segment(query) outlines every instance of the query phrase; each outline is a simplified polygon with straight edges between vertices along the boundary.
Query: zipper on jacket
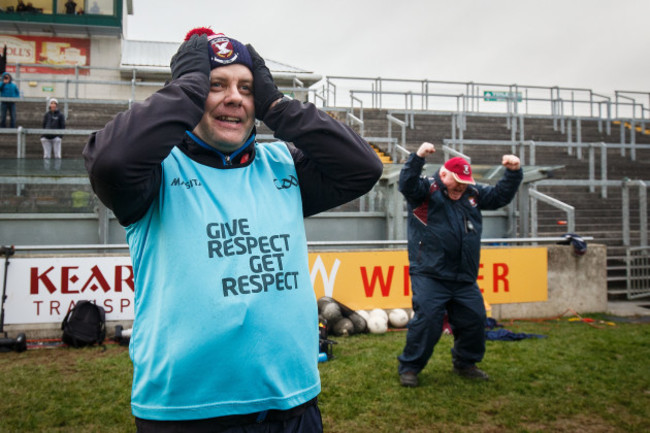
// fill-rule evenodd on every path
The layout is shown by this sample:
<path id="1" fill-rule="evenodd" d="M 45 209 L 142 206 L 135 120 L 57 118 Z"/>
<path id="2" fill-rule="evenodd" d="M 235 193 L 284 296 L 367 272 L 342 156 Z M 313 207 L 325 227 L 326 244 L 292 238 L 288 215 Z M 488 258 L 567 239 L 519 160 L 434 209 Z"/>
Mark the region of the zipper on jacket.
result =
<path id="1" fill-rule="evenodd" d="M 230 157 L 230 155 L 226 155 L 225 158 L 225 165 L 227 166 L 231 166 L 232 164 Z"/>

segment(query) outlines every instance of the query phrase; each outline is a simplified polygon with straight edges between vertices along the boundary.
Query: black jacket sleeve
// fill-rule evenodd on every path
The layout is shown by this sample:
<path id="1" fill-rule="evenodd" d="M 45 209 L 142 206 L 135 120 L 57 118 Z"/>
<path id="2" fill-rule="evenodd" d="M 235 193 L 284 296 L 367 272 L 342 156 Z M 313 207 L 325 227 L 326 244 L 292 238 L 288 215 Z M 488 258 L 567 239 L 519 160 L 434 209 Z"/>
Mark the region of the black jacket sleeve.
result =
<path id="1" fill-rule="evenodd" d="M 93 189 L 102 202 L 113 211 L 121 224 L 125 226 L 137 221 L 146 212 L 159 190 L 161 179 L 161 163 L 169 154 L 174 147 L 181 142 L 186 130 L 193 130 L 203 115 L 205 102 L 209 89 L 209 80 L 204 74 L 190 73 L 170 83 L 141 103 L 136 103 L 128 110 L 117 115 L 101 130 L 92 134 L 83 151 L 86 166 Z"/>
<path id="2" fill-rule="evenodd" d="M 295 100 L 283 100 L 267 113 L 264 122 L 274 133 L 275 137 L 284 141 L 293 143 L 296 147 L 291 149 L 298 176 L 303 202 L 303 215 L 307 217 L 343 204 L 368 192 L 382 175 L 383 164 L 367 142 L 346 125 L 334 119 L 311 103 L 305 103 Z"/>

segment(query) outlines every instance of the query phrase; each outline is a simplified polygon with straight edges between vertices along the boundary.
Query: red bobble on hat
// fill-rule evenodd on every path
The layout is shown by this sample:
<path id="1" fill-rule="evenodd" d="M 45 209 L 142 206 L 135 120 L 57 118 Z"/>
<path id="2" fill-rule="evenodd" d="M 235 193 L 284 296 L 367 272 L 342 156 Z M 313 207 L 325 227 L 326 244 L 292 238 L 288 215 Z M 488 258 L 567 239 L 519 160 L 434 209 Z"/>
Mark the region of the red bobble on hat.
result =
<path id="1" fill-rule="evenodd" d="M 207 27 L 199 27 L 193 29 L 188 32 L 185 38 L 185 41 L 188 41 L 191 37 L 191 36 L 195 34 L 200 36 L 205 34 L 205 35 L 209 37 L 210 36 L 215 35 L 215 33 L 211 28 Z"/>

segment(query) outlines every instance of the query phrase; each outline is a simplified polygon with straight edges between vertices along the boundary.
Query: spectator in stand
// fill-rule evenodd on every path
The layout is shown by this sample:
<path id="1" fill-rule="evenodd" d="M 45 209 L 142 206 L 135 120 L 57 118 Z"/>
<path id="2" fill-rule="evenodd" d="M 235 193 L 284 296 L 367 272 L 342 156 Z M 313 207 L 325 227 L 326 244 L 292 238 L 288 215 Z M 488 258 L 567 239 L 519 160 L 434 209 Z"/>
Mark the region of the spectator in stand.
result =
<path id="1" fill-rule="evenodd" d="M 0 128 L 6 128 L 6 118 L 7 112 L 9 112 L 10 120 L 10 128 L 16 128 L 16 107 L 15 102 L 3 100 L 0 105 Z M 7 72 L 2 74 L 2 82 L 0 85 L 0 97 L 5 98 L 16 98 L 20 97 L 20 92 L 16 85 L 13 83 L 11 75 Z"/>
<path id="2" fill-rule="evenodd" d="M 3 74 L 5 71 L 6 73 L 7 53 L 7 47 L 5 43 L 3 50 L 3 53 L 1 57 L 0 55 L 0 74 Z"/>
<path id="3" fill-rule="evenodd" d="M 68 0 L 65 4 L 65 13 L 68 14 L 75 14 L 77 4 L 72 0 Z"/>
<path id="4" fill-rule="evenodd" d="M 18 3 L 16 8 L 16 12 L 23 12 L 27 10 L 27 9 L 26 5 L 25 5 L 23 0 L 18 0 Z"/>
<path id="5" fill-rule="evenodd" d="M 42 126 L 43 129 L 65 129 L 65 118 L 58 108 L 58 100 L 52 97 L 49 102 L 49 109 L 45 114 L 43 119 Z M 62 152 L 61 151 L 62 135 L 46 134 L 41 136 L 41 141 L 43 149 L 43 158 L 49 160 L 53 155 L 55 159 L 61 159 Z"/>

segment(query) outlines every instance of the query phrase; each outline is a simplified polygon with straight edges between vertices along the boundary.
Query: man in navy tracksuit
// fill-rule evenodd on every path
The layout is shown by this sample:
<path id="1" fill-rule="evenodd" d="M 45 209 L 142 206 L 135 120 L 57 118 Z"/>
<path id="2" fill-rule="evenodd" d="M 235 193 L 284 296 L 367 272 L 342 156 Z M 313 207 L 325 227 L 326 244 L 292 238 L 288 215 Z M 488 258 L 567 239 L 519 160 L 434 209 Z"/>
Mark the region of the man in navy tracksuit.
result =
<path id="1" fill-rule="evenodd" d="M 94 191 L 125 228 L 132 262 L 135 289 L 134 320 L 129 350 L 134 367 L 131 406 L 139 433 L 210 432 L 322 433 L 323 426 L 316 400 L 321 388 L 318 367 L 318 324 L 317 303 L 309 275 L 307 246 L 303 218 L 340 205 L 368 192 L 381 175 L 384 166 L 369 145 L 347 126 L 310 104 L 286 98 L 277 88 L 265 63 L 253 48 L 209 29 L 192 30 L 171 61 L 172 81 L 142 103 L 135 104 L 92 135 L 83 152 Z M 265 122 L 279 141 L 259 144 L 255 138 L 255 118 Z"/>
<path id="2" fill-rule="evenodd" d="M 519 159 L 513 155 L 503 155 L 502 164 L 506 169 L 503 177 L 494 187 L 474 184 L 470 163 L 457 156 L 446 162 L 432 178 L 420 177 L 426 156 L 436 152 L 433 143 L 423 143 L 416 153 L 411 154 L 400 174 L 399 189 L 408 201 L 408 248 L 414 317 L 409 323 L 405 348 L 398 358 L 400 381 L 403 386 L 414 387 L 418 385 L 418 373 L 425 367 L 442 333 L 444 316 L 447 311 L 454 338 L 454 346 L 452 350 L 453 372 L 465 377 L 487 380 L 489 376 L 475 365 L 483 359 L 485 351 L 485 328 L 486 313 L 483 298 L 476 282 L 478 275 L 482 226 L 481 209 L 491 210 L 506 206 L 514 197 L 523 177 Z"/>

